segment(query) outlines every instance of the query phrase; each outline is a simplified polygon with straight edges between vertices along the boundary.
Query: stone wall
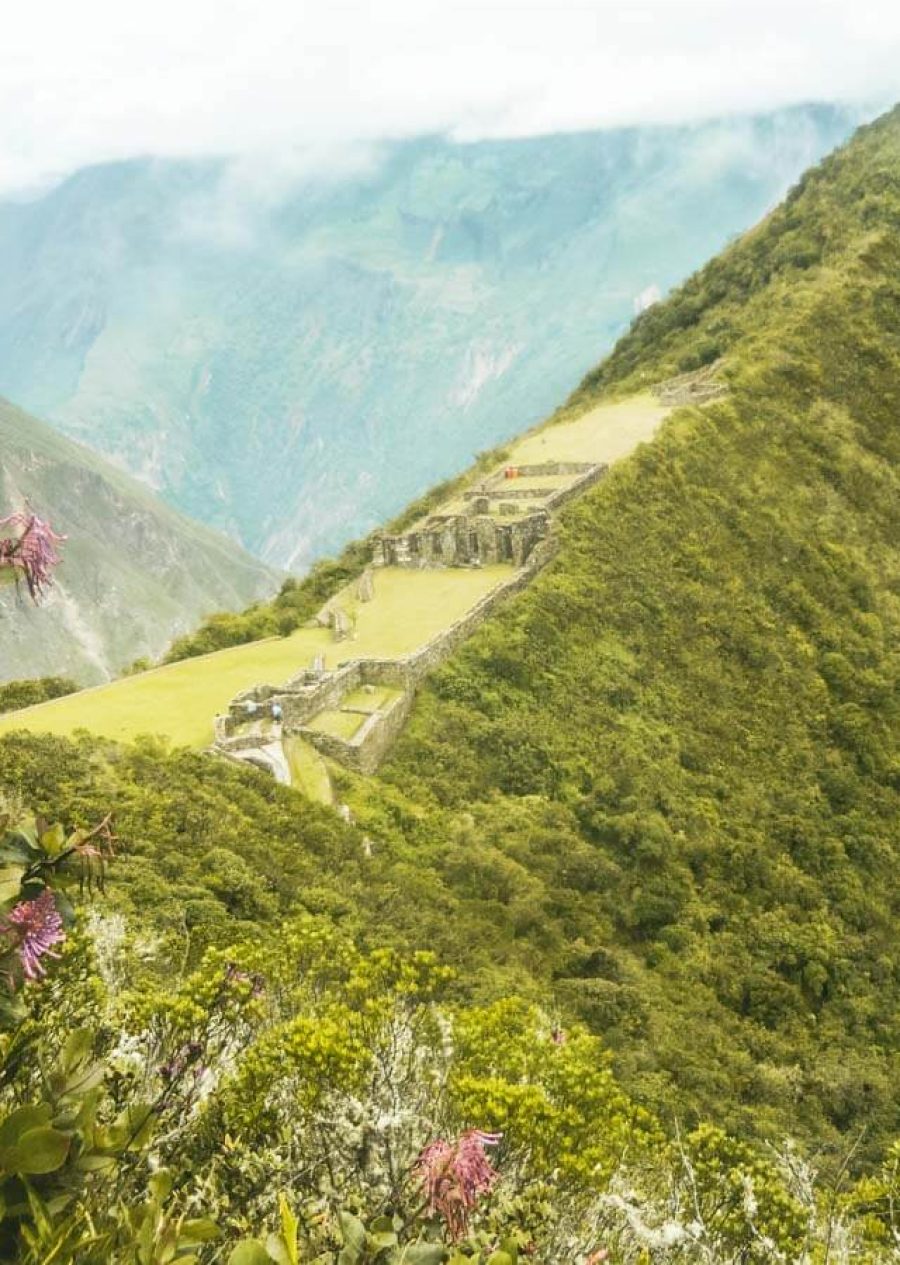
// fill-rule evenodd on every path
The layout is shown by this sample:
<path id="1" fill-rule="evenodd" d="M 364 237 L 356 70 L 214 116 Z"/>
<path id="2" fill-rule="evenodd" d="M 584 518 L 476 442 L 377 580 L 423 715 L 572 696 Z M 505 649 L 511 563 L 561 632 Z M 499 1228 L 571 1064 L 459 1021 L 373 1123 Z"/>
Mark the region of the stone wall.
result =
<path id="1" fill-rule="evenodd" d="M 603 463 L 589 467 L 581 477 L 568 486 L 552 491 L 546 498 L 545 505 L 546 511 L 555 511 L 568 502 L 583 494 L 586 490 L 600 481 L 607 475 L 609 468 L 608 464 Z"/>
<path id="2" fill-rule="evenodd" d="M 413 692 L 410 690 L 397 698 L 386 708 L 369 716 L 350 741 L 303 726 L 298 731 L 298 735 L 323 754 L 362 774 L 374 773 L 387 751 L 404 727 L 413 701 Z"/>

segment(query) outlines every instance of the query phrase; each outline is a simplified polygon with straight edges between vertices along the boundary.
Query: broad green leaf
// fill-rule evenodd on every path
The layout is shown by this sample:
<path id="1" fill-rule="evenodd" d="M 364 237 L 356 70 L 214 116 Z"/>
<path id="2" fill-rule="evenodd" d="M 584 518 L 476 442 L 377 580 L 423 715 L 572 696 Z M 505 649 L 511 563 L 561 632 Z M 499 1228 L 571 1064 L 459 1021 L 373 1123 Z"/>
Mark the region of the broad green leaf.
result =
<path id="1" fill-rule="evenodd" d="M 26 868 L 24 864 L 8 864 L 0 867 L 0 904 L 5 904 L 16 900 L 21 890 L 21 880 Z"/>
<path id="2" fill-rule="evenodd" d="M 344 1247 L 340 1254 L 341 1265 L 354 1265 L 362 1259 L 366 1243 L 366 1232 L 365 1227 L 359 1219 L 345 1211 L 340 1211 L 339 1220 L 344 1243 Z"/>
<path id="3" fill-rule="evenodd" d="M 446 1250 L 443 1245 L 436 1243 L 417 1243 L 409 1245 L 405 1248 L 400 1258 L 404 1265 L 440 1265 L 445 1259 Z"/>
<path id="4" fill-rule="evenodd" d="M 93 1048 L 93 1033 L 87 1029 L 76 1029 L 68 1037 L 61 1056 L 61 1065 L 64 1072 L 70 1074 L 85 1064 L 91 1056 Z"/>
<path id="5" fill-rule="evenodd" d="M 16 1148 L 18 1155 L 15 1171 L 19 1173 L 39 1175 L 56 1171 L 64 1164 L 69 1150 L 70 1140 L 68 1136 L 51 1127 L 39 1127 L 28 1131 L 22 1135 Z"/>
<path id="6" fill-rule="evenodd" d="M 256 1241 L 248 1240 L 237 1245 L 233 1250 L 228 1258 L 228 1265 L 272 1265 L 271 1257 L 262 1245 Z"/>
<path id="7" fill-rule="evenodd" d="M 62 825 L 58 823 L 44 832 L 40 837 L 40 843 L 48 855 L 52 858 L 56 857 L 64 847 L 66 840 L 64 831 Z"/>
<path id="8" fill-rule="evenodd" d="M 292 1256 L 282 1235 L 273 1232 L 267 1236 L 265 1246 L 267 1253 L 275 1265 L 292 1265 L 297 1258 Z"/>
<path id="9" fill-rule="evenodd" d="M 31 1105 L 17 1109 L 4 1119 L 0 1127 L 0 1147 L 13 1147 L 26 1132 L 48 1124 L 53 1113 L 49 1105 L 42 1104 L 37 1106 Z"/>
<path id="10" fill-rule="evenodd" d="M 171 1173 L 165 1169 L 160 1169 L 153 1174 L 150 1178 L 148 1184 L 151 1195 L 161 1203 L 167 1198 L 171 1192 L 173 1184 L 173 1179 Z"/>
<path id="11" fill-rule="evenodd" d="M 396 1245 L 398 1240 L 397 1234 L 393 1230 L 387 1231 L 384 1230 L 380 1231 L 370 1231 L 367 1236 L 367 1245 L 377 1252 Z"/>
<path id="12" fill-rule="evenodd" d="M 207 1218 L 200 1218 L 186 1221 L 182 1224 L 179 1237 L 189 1243 L 208 1242 L 221 1237 L 221 1231 L 215 1222 Z"/>

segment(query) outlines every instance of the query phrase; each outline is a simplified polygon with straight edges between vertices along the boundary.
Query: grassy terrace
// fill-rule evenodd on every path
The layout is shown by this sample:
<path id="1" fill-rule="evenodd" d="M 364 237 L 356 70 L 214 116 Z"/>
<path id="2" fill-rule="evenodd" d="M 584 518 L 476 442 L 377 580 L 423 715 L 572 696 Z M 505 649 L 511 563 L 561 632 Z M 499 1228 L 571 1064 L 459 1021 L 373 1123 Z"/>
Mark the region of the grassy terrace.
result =
<path id="1" fill-rule="evenodd" d="M 650 439 L 659 425 L 671 410 L 670 406 L 660 404 L 650 393 L 644 393 L 613 404 L 602 404 L 571 421 L 560 422 L 529 433 L 511 447 L 506 464 L 514 466 L 540 463 L 545 461 L 602 462 L 610 463 L 630 453 L 639 443 Z"/>
<path id="2" fill-rule="evenodd" d="M 308 723 L 308 727 L 314 731 L 349 741 L 354 737 L 367 718 L 358 712 L 348 712 L 337 709 L 329 709 L 319 713 Z"/>
<path id="3" fill-rule="evenodd" d="M 345 695 L 341 702 L 342 709 L 349 709 L 363 711 L 371 714 L 381 709 L 389 702 L 400 696 L 402 691 L 386 686 L 377 686 L 379 687 L 362 688 Z"/>
<path id="4" fill-rule="evenodd" d="M 615 403 L 604 403 L 571 420 L 560 421 L 529 432 L 509 448 L 503 466 L 514 466 L 556 461 L 610 464 L 633 451 L 639 443 L 649 440 L 671 410 L 671 406 L 660 404 L 651 393 L 642 393 Z M 580 476 L 554 475 L 536 476 L 524 475 L 518 479 L 497 481 L 487 493 L 493 502 L 504 501 L 504 492 L 532 488 L 550 493 L 575 481 Z M 431 510 L 414 524 L 410 530 L 421 528 L 432 515 L 471 513 L 471 504 L 459 494 Z M 532 512 L 541 504 L 537 497 L 531 502 L 523 498 L 519 517 Z M 493 516 L 500 516 L 495 503 L 490 511 Z"/>
<path id="5" fill-rule="evenodd" d="M 388 569 L 375 572 L 375 600 L 365 604 L 339 595 L 336 600 L 356 621 L 355 638 L 335 644 L 328 629 L 302 628 L 288 637 L 264 640 L 177 663 L 0 717 L 0 733 L 20 728 L 66 735 L 80 728 L 118 740 L 130 740 L 143 733 L 167 736 L 174 744 L 200 747 L 211 742 L 213 715 L 225 710 L 233 695 L 260 682 L 281 683 L 323 653 L 328 669 L 354 657 L 393 657 L 414 651 L 463 614 L 512 571 L 507 565 L 474 570 L 454 569 L 427 571 Z"/>

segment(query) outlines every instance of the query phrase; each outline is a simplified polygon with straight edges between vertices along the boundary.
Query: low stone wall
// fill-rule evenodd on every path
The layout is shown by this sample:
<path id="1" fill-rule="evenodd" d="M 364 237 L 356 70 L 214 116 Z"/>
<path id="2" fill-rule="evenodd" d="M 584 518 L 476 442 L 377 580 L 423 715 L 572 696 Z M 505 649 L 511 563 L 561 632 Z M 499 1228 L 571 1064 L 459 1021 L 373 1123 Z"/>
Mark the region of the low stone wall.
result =
<path id="1" fill-rule="evenodd" d="M 289 688 L 282 692 L 275 694 L 274 699 L 282 706 L 283 722 L 287 728 L 294 729 L 322 710 L 332 709 L 338 705 L 342 697 L 364 683 L 359 660 L 351 660 L 339 665 L 335 671 L 325 673 L 315 685 L 293 690 Z"/>
<path id="2" fill-rule="evenodd" d="M 235 735 L 216 739 L 215 747 L 224 752 L 254 749 L 266 746 L 272 743 L 274 739 L 272 734 L 267 735 L 259 733 L 253 734 Z"/>
<path id="3" fill-rule="evenodd" d="M 391 703 L 386 709 L 374 713 L 365 721 L 350 741 L 303 726 L 298 731 L 298 735 L 323 754 L 362 774 L 374 773 L 387 751 L 404 727 L 413 701 L 413 691 L 410 689 Z"/>
<path id="4" fill-rule="evenodd" d="M 552 491 L 547 496 L 543 507 L 548 511 L 554 511 L 558 509 L 569 501 L 583 494 L 586 490 L 600 481 L 607 475 L 609 468 L 608 464 L 603 463 L 589 467 L 583 476 L 568 486 Z"/>
<path id="5" fill-rule="evenodd" d="M 716 374 L 721 370 L 722 360 L 718 360 L 699 370 L 687 372 L 654 385 L 651 389 L 662 404 L 674 406 L 694 405 L 701 404 L 728 394 L 728 385 L 716 379 Z"/>

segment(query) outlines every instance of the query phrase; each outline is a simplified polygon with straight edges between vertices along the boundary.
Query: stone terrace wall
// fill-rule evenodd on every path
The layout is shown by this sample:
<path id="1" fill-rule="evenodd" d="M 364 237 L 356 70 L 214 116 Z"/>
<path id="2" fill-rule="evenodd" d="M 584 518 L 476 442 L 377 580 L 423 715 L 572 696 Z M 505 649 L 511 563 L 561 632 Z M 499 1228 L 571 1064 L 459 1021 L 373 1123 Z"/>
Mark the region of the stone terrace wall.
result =
<path id="1" fill-rule="evenodd" d="M 579 496 L 590 487 L 602 480 L 608 474 L 609 466 L 605 463 L 592 466 L 587 469 L 583 476 L 568 486 L 550 492 L 546 497 L 544 508 L 548 511 L 556 510 L 569 501 Z"/>
<path id="2" fill-rule="evenodd" d="M 403 729 L 413 702 L 413 692 L 410 690 L 397 698 L 387 709 L 370 715 L 350 741 L 305 727 L 298 731 L 298 735 L 323 754 L 362 774 L 371 774 L 375 771 L 389 748 Z"/>

